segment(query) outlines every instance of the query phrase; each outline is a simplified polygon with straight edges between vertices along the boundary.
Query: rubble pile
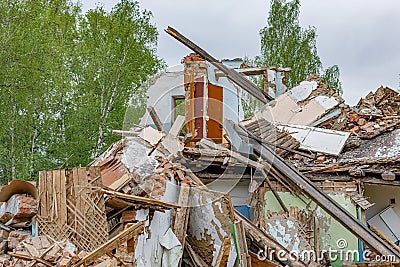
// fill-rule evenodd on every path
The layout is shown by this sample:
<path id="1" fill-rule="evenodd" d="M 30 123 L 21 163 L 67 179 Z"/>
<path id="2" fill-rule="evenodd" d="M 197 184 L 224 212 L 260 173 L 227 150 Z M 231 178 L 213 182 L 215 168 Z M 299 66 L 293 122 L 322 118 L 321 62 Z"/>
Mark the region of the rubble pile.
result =
<path id="1" fill-rule="evenodd" d="M 350 112 L 347 117 L 348 124 L 346 126 L 343 130 L 350 130 L 355 135 L 363 139 L 370 139 L 382 133 L 393 130 L 400 122 L 399 112 L 400 98 L 397 92 L 387 87 L 380 87 L 374 93 L 370 93 L 364 98 L 360 100 L 358 104 L 354 107 L 354 111 Z"/>
<path id="2" fill-rule="evenodd" d="M 155 96 L 149 96 L 147 119 L 142 119 L 141 125 L 131 130 L 114 130 L 113 135 L 123 136 L 86 167 L 74 168 L 70 170 L 48 170 L 39 172 L 37 184 L 15 180 L 0 189 L 0 266 L 57 266 L 61 267 L 174 266 L 202 267 L 209 266 L 398 266 L 400 257 L 400 230 L 398 226 L 400 208 L 396 202 L 400 180 L 400 131 L 399 127 L 400 95 L 389 88 L 382 87 L 369 94 L 354 107 L 349 107 L 340 95 L 315 75 L 288 91 L 283 80 L 288 70 L 269 67 L 256 68 L 243 65 L 240 59 L 226 60 L 227 67 L 173 29 L 168 27 L 167 32 L 197 52 L 184 59 L 184 71 L 159 75 L 149 90 L 165 89 L 169 81 L 180 82 L 167 87 L 175 89 L 164 103 L 172 105 L 184 95 L 186 116 L 153 107 Z M 241 116 L 240 92 L 239 87 L 266 104 L 246 121 Z M 262 92 L 242 75 L 263 75 L 267 85 Z M 336 252 L 352 251 L 351 257 L 333 258 L 331 248 Z M 237 103 L 238 107 L 228 111 L 220 104 L 224 102 Z M 377 256 L 391 257 L 385 262 L 376 262 Z M 233 93 L 225 94 L 231 88 Z"/>

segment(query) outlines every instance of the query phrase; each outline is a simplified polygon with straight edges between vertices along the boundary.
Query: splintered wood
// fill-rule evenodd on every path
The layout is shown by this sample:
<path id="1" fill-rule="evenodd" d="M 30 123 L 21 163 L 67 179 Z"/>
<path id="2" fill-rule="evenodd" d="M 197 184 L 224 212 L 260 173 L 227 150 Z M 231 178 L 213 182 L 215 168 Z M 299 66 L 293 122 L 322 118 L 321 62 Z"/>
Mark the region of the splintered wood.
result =
<path id="1" fill-rule="evenodd" d="M 39 172 L 39 213 L 37 217 L 39 235 L 47 235 L 56 240 L 67 239 L 76 245 L 80 250 L 92 251 L 104 243 L 108 240 L 108 233 L 104 198 L 101 189 L 102 183 L 100 175 L 100 169 L 96 167 L 87 168 L 75 168 L 71 171 L 62 170 L 46 171 Z"/>

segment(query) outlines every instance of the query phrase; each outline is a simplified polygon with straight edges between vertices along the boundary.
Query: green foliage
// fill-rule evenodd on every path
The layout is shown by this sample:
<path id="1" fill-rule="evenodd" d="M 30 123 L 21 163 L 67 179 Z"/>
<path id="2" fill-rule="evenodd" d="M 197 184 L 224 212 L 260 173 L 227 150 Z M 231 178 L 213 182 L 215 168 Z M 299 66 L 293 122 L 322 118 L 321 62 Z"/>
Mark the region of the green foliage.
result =
<path id="1" fill-rule="evenodd" d="M 321 61 L 317 53 L 316 40 L 317 36 L 315 27 L 302 28 L 299 23 L 300 5 L 300 0 L 294 0 L 290 1 L 282 0 L 271 0 L 271 9 L 268 17 L 267 26 L 260 30 L 261 42 L 261 55 L 255 59 L 256 64 L 261 65 L 284 67 L 288 67 L 293 70 L 288 73 L 286 81 L 288 88 L 293 87 L 313 74 L 317 74 L 327 79 L 328 84 L 339 91 L 341 91 L 339 76 L 339 69 L 336 65 L 328 68 L 324 74 Z"/>
<path id="2" fill-rule="evenodd" d="M 145 101 L 143 85 L 148 78 L 162 67 L 162 61 L 156 57 L 157 30 L 150 22 L 151 14 L 146 11 L 140 11 L 138 3 L 130 0 L 122 0 L 109 13 L 100 7 L 83 14 L 79 6 L 70 0 L 34 1 L 23 0 L 19 1 L 4 0 L 0 2 L 0 103 L 2 107 L 0 111 L 0 182 L 4 183 L 11 179 L 36 179 L 38 170 L 72 167 L 87 164 L 117 138 L 110 135 L 112 129 L 122 129 L 126 107 L 130 103 L 134 103 L 135 111 L 143 111 Z"/>
<path id="3" fill-rule="evenodd" d="M 340 95 L 341 93 L 342 95 L 343 91 L 340 80 L 340 71 L 338 66 L 337 65 L 333 65 L 325 70 L 325 71 L 321 78 L 332 88 L 335 88 Z"/>

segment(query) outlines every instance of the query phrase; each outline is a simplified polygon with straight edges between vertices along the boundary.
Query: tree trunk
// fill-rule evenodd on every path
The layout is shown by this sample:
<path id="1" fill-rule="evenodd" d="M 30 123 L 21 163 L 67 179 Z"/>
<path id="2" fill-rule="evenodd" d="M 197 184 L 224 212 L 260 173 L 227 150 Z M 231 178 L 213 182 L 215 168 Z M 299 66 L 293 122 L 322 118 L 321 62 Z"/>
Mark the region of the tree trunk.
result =
<path id="1" fill-rule="evenodd" d="M 14 103 L 13 107 L 13 111 L 11 121 L 12 119 L 11 130 L 11 145 L 10 154 L 11 172 L 11 178 L 12 180 L 16 178 L 16 174 L 15 159 L 15 122 L 16 110 L 16 106 Z"/>

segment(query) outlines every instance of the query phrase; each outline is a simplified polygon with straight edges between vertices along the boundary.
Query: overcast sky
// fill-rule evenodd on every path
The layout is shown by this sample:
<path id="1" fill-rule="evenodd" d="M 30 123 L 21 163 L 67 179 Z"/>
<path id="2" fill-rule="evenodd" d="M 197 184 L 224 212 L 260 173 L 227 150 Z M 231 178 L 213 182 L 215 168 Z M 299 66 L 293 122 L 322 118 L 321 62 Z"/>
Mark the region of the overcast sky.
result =
<path id="1" fill-rule="evenodd" d="M 317 41 L 318 53 L 325 68 L 334 64 L 339 65 L 344 93 L 344 97 L 349 104 L 355 104 L 361 97 L 383 85 L 398 90 L 400 81 L 400 25 L 399 21 L 400 7 L 400 0 L 301 0 L 300 24 L 304 27 L 311 25 L 317 28 Z M 259 30 L 266 25 L 270 4 L 269 0 L 139 0 L 141 8 L 149 10 L 153 13 L 153 22 L 157 27 L 159 31 L 158 55 L 162 58 L 171 66 L 179 64 L 182 58 L 191 51 L 163 31 L 168 26 L 172 26 L 216 58 L 254 57 L 259 54 L 260 48 Z M 109 11 L 118 0 L 109 0 L 95 1 L 81 0 L 84 10 L 95 7 L 96 3 L 100 3 Z"/>

